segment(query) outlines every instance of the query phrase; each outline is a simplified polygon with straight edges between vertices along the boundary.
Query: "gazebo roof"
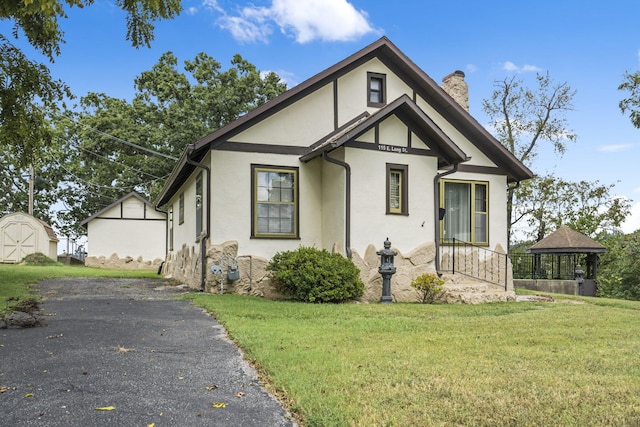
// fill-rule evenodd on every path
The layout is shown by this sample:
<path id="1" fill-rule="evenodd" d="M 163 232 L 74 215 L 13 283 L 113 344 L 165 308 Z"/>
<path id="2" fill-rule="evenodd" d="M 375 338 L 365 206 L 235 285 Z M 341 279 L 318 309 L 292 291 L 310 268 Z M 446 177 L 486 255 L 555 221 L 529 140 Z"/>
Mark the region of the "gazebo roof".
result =
<path id="1" fill-rule="evenodd" d="M 566 226 L 562 226 L 555 231 L 529 248 L 527 252 L 536 254 L 551 253 L 602 253 L 606 251 L 606 247 L 585 235 L 574 230 Z"/>

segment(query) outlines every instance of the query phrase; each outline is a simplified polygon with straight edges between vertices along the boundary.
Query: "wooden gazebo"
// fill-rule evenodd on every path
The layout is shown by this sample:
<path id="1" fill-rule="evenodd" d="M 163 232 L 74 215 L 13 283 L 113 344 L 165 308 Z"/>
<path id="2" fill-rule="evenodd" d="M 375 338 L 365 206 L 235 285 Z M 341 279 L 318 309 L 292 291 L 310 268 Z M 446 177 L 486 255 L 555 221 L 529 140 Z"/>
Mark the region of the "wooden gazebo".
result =
<path id="1" fill-rule="evenodd" d="M 606 247 L 587 236 L 572 229 L 567 226 L 562 226 L 555 231 L 529 248 L 526 252 L 536 255 L 548 255 L 554 258 L 551 263 L 551 278 L 572 278 L 584 255 L 584 275 L 583 294 L 589 296 L 595 296 L 596 289 L 598 254 L 606 252 Z M 541 267 L 540 257 L 534 257 L 534 272 Z"/>

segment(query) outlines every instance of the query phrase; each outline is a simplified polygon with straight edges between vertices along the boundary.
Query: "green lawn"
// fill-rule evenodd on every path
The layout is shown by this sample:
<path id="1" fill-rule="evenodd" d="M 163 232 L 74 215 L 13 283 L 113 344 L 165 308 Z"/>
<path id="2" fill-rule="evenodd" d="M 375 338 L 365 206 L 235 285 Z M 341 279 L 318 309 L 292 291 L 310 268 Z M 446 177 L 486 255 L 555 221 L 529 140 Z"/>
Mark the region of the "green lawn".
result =
<path id="1" fill-rule="evenodd" d="M 268 386 L 288 403 L 290 410 L 308 426 L 639 426 L 640 419 L 640 302 L 554 295 L 556 303 L 515 302 L 478 305 L 362 304 L 325 305 L 270 301 L 265 299 L 234 295 L 191 294 L 192 300 L 214 314 L 268 382 Z M 47 278 L 62 277 L 158 277 L 153 271 L 118 271 L 56 265 L 50 266 L 0 265 L 0 311 L 6 298 L 17 296 L 22 298 L 32 295 L 31 284 Z"/>
<path id="2" fill-rule="evenodd" d="M 265 299 L 233 295 L 193 294 L 193 301 L 214 314 L 262 373 L 272 389 L 288 401 L 292 412 L 310 426 L 640 426 L 640 302 L 573 297 L 560 298 L 554 303 L 515 302 L 478 305 L 364 304 L 322 305 L 270 301 Z"/>
<path id="3" fill-rule="evenodd" d="M 89 268 L 82 266 L 68 266 L 56 263 L 48 265 L 30 265 L 0 264 L 0 313 L 4 311 L 7 299 L 13 297 L 24 298 L 35 296 L 32 289 L 32 285 L 42 280 L 50 278 L 69 277 L 130 277 L 134 278 L 139 277 L 158 277 L 156 270 L 150 271 L 138 270 L 134 271 L 112 270 L 93 268 Z"/>

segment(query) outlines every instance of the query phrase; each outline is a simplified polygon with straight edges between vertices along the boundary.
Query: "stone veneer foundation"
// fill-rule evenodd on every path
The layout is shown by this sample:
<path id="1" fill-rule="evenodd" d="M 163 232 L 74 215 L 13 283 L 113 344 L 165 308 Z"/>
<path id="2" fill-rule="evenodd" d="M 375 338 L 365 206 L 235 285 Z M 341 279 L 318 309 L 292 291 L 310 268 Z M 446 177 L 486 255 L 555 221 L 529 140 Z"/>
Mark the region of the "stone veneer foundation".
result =
<path id="1" fill-rule="evenodd" d="M 209 245 L 207 251 L 207 275 L 205 291 L 212 293 L 232 293 L 265 297 L 271 299 L 278 299 L 282 297 L 274 288 L 271 282 L 269 273 L 266 269 L 269 260 L 255 256 L 242 256 L 238 258 L 239 280 L 231 282 L 226 279 L 227 265 L 223 266 L 225 274 L 216 276 L 209 271 L 212 265 L 219 265 L 223 256 L 235 259 L 238 257 L 238 243 L 234 240 L 220 244 Z M 397 271 L 392 278 L 391 289 L 393 300 L 397 302 L 417 302 L 417 294 L 411 283 L 414 278 L 425 273 L 435 273 L 435 244 L 431 242 L 422 244 L 406 254 L 401 253 L 395 249 L 398 254 L 394 260 Z M 451 303 L 478 303 L 515 300 L 512 277 L 509 271 L 502 271 L 501 275 L 508 274 L 507 292 L 502 286 L 477 281 L 457 274 L 444 274 L 445 301 Z M 200 255 L 191 247 L 184 245 L 180 251 L 168 255 L 163 268 L 163 272 L 167 278 L 173 278 L 186 284 L 193 289 L 200 289 Z M 382 290 L 382 278 L 378 270 L 380 261 L 375 245 L 369 244 L 363 256 L 353 249 L 352 260 L 360 270 L 360 276 L 365 286 L 365 292 L 358 302 L 379 302 Z M 342 248 L 335 244 L 332 251 L 342 253 Z"/>

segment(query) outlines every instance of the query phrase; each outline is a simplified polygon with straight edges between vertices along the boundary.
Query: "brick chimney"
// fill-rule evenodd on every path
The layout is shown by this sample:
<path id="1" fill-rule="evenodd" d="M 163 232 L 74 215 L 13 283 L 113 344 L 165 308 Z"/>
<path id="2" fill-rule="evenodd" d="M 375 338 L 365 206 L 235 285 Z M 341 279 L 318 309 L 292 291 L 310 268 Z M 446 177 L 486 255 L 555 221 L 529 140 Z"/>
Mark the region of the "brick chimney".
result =
<path id="1" fill-rule="evenodd" d="M 468 86 L 464 79 L 465 75 L 463 71 L 457 70 L 442 78 L 442 89 L 448 94 L 463 108 L 467 111 L 469 111 L 468 91 Z"/>

